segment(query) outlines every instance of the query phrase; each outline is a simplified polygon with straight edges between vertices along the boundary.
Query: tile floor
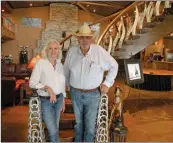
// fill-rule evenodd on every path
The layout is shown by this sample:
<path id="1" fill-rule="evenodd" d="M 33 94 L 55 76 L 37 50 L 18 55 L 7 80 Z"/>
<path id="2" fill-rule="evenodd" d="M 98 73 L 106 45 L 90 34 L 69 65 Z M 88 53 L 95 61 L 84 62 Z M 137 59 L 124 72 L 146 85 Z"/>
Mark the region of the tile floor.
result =
<path id="1" fill-rule="evenodd" d="M 173 90 L 168 92 L 159 92 L 139 90 L 132 88 L 129 94 L 129 87 L 124 84 L 123 78 L 116 78 L 115 84 L 120 86 L 123 91 L 124 103 L 124 122 L 128 129 L 128 133 L 127 140 L 129 142 L 136 142 L 134 141 L 143 142 L 159 141 L 166 142 L 173 142 Z M 1 142 L 27 142 L 28 122 L 28 105 L 23 105 L 25 106 L 21 106 L 9 107 L 1 110 Z M 109 101 L 111 104 L 113 96 L 114 88 L 111 88 L 108 94 L 109 96 Z M 139 98 L 139 92 L 140 94 L 140 101 Z M 128 93 L 129 97 L 127 99 Z"/>

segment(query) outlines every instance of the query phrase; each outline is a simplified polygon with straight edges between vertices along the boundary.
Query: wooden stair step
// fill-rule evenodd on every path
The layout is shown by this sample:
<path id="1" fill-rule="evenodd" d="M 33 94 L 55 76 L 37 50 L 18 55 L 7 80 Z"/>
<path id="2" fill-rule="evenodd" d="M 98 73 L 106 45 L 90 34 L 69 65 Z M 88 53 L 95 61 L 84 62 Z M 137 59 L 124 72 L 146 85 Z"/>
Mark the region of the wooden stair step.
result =
<path id="1" fill-rule="evenodd" d="M 61 120 L 65 121 L 66 120 L 74 120 L 75 119 L 75 115 L 72 113 L 62 113 L 60 119 Z"/>
<path id="2" fill-rule="evenodd" d="M 163 15 L 173 15 L 173 8 L 165 8 L 164 11 Z"/>
<path id="3" fill-rule="evenodd" d="M 139 38 L 141 37 L 138 35 L 133 35 L 131 36 L 132 40 L 140 39 Z"/>
<path id="4" fill-rule="evenodd" d="M 75 134 L 74 130 L 61 130 L 59 131 L 60 141 L 63 142 L 73 142 L 74 140 Z"/>
<path id="5" fill-rule="evenodd" d="M 144 27 L 142 30 L 142 32 L 146 33 L 152 30 L 151 29 L 151 28 Z"/>
<path id="6" fill-rule="evenodd" d="M 138 29 L 136 33 L 139 34 L 144 34 L 148 32 L 142 29 L 139 29 L 139 31 Z"/>
<path id="7" fill-rule="evenodd" d="M 128 40 L 123 42 L 125 43 L 123 44 L 128 45 L 133 45 L 133 41 L 132 40 Z"/>
<path id="8" fill-rule="evenodd" d="M 72 113 L 63 113 L 62 115 L 61 113 L 59 128 L 60 130 L 73 129 L 74 129 L 75 121 L 75 115 Z"/>
<path id="9" fill-rule="evenodd" d="M 73 108 L 72 102 L 71 99 L 67 98 L 66 100 L 65 98 L 66 110 L 65 108 L 65 113 L 74 113 Z"/>
<path id="10" fill-rule="evenodd" d="M 154 23 L 148 23 L 143 27 L 148 28 L 153 28 L 157 25 Z"/>
<path id="11" fill-rule="evenodd" d="M 155 21 L 158 22 L 163 22 L 165 18 L 165 16 L 156 16 Z"/>
<path id="12" fill-rule="evenodd" d="M 75 134 L 74 130 L 69 130 L 71 129 L 67 130 L 60 130 L 59 133 L 60 141 L 63 142 L 73 142 L 74 140 Z M 46 142 L 49 142 L 48 136 L 48 132 L 46 128 L 45 131 L 45 136 Z"/>
<path id="13" fill-rule="evenodd" d="M 70 98 L 65 98 L 65 103 L 68 104 L 72 104 L 72 102 Z"/>

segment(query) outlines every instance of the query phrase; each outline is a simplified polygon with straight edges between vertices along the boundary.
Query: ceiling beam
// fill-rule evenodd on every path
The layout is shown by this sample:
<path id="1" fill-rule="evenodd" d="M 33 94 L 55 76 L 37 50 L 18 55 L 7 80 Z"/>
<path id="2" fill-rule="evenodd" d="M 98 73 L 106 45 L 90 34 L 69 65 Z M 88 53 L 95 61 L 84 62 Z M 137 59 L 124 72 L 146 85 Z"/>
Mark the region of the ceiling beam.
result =
<path id="1" fill-rule="evenodd" d="M 73 3 L 73 5 L 77 3 L 78 2 L 71 2 L 72 5 Z"/>
<path id="2" fill-rule="evenodd" d="M 9 3 L 4 1 L 0 4 L 2 4 L 2 9 L 6 10 L 4 11 L 8 13 L 12 13 L 12 9 L 10 5 L 8 4 Z"/>
<path id="3" fill-rule="evenodd" d="M 77 5 L 82 9 L 88 13 L 90 13 L 83 5 L 78 2 L 75 4 Z"/>
<path id="4" fill-rule="evenodd" d="M 94 5 L 107 7 L 120 8 L 125 8 L 123 6 L 117 5 L 112 5 L 100 3 L 92 2 L 82 2 L 82 1 L 79 3 L 83 4 Z"/>

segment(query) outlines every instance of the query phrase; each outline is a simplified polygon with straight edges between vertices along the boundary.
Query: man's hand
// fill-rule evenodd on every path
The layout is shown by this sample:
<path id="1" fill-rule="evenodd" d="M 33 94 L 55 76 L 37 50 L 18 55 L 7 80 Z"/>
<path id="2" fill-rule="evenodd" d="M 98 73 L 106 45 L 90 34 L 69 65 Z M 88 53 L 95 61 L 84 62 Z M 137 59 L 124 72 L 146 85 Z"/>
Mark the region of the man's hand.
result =
<path id="1" fill-rule="evenodd" d="M 104 84 L 102 83 L 100 86 L 100 88 L 101 94 L 105 94 L 109 91 L 109 87 L 108 87 Z"/>

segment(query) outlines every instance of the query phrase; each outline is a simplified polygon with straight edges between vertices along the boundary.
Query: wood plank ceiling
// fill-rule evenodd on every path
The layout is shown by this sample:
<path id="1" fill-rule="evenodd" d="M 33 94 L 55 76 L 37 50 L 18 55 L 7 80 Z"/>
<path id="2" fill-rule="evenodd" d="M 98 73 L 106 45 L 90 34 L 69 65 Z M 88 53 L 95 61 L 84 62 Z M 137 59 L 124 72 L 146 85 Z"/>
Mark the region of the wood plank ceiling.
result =
<path id="1" fill-rule="evenodd" d="M 32 7 L 38 7 L 49 6 L 51 2 L 52 3 L 70 3 L 75 5 L 79 7 L 78 8 L 91 13 L 95 13 L 100 15 L 103 16 L 108 16 L 120 10 L 125 8 L 130 5 L 133 1 L 79 1 L 75 2 L 71 1 L 64 2 L 48 1 L 6 1 L 8 4 L 12 9 L 23 8 L 30 8 L 32 3 Z M 6 2 L 4 1 L 1 1 L 2 5 L 3 6 L 3 2 Z M 4 8 L 2 7 L 2 9 Z"/>

